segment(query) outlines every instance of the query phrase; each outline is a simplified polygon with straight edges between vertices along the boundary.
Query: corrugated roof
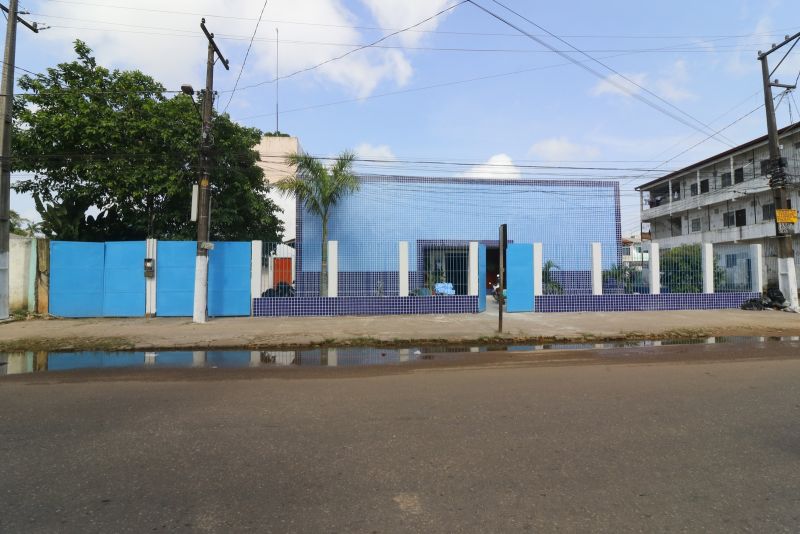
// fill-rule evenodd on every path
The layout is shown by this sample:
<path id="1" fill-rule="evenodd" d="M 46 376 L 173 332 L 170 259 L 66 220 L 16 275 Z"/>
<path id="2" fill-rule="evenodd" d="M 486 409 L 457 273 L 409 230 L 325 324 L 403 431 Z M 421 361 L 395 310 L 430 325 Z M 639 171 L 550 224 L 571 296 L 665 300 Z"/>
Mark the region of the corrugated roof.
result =
<path id="1" fill-rule="evenodd" d="M 635 188 L 638 191 L 656 184 L 662 181 L 670 179 L 688 172 L 697 168 L 702 167 L 718 159 L 724 158 L 741 151 L 766 142 L 769 135 L 765 135 L 747 142 L 693 164 L 641 185 Z M 779 129 L 778 134 L 782 135 L 800 127 L 800 120 L 783 128 Z"/>

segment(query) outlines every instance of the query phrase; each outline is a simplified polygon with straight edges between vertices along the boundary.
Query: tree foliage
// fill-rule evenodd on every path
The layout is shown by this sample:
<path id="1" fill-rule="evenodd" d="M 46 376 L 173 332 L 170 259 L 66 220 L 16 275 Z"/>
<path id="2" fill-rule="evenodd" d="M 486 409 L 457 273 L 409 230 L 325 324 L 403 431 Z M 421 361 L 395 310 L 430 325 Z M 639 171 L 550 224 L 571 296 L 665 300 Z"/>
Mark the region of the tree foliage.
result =
<path id="1" fill-rule="evenodd" d="M 700 244 L 686 244 L 661 252 L 660 261 L 661 288 L 663 293 L 703 293 L 702 249 Z M 714 284 L 716 288 L 724 282 L 724 272 L 718 264 L 715 257 L 713 261 Z"/>
<path id="2" fill-rule="evenodd" d="M 320 290 L 322 296 L 327 294 L 327 243 L 329 211 L 341 198 L 358 190 L 359 186 L 358 180 L 352 172 L 352 166 L 355 156 L 352 152 L 346 151 L 337 157 L 330 169 L 317 159 L 305 154 L 292 154 L 287 159 L 287 163 L 295 169 L 295 175 L 281 179 L 277 184 L 278 189 L 285 194 L 293 197 L 303 204 L 308 212 L 320 217 L 322 228 Z"/>
<path id="3" fill-rule="evenodd" d="M 30 172 L 35 176 L 16 182 L 15 190 L 32 194 L 43 221 L 42 230 L 49 237 L 73 240 L 100 240 L 156 238 L 169 239 L 195 239 L 197 226 L 189 220 L 192 188 L 198 177 L 200 116 L 191 98 L 182 94 L 167 99 L 164 86 L 139 71 L 110 70 L 98 65 L 86 43 L 75 41 L 76 60 L 47 69 L 45 74 L 21 76 L 18 84 L 31 95 L 15 100 L 13 170 Z M 269 189 L 257 164 L 259 157 L 253 147 L 258 144 L 262 132 L 233 123 L 227 115 L 213 115 L 212 200 L 211 232 L 213 240 L 251 239 L 278 240 L 283 228 L 274 213 L 279 209 L 266 196 Z"/>

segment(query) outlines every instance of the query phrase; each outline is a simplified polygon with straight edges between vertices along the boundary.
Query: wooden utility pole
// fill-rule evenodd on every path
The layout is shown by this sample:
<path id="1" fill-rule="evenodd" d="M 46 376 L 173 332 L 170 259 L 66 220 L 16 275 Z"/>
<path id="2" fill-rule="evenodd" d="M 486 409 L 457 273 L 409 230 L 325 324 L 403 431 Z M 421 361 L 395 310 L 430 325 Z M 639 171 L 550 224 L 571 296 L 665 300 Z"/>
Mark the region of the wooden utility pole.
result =
<path id="1" fill-rule="evenodd" d="M 795 87 L 769 80 L 774 71 L 770 72 L 768 62 L 768 55 L 794 41 L 800 40 L 800 31 L 792 36 L 786 36 L 784 41 L 774 45 L 766 52 L 758 51 L 758 58 L 761 62 L 768 133 L 769 161 L 767 171 L 767 175 L 773 194 L 775 209 L 775 225 L 778 244 L 778 268 L 780 289 L 790 306 L 794 308 L 798 308 L 797 279 L 794 261 L 793 238 L 795 225 L 797 221 L 797 211 L 790 208 L 787 188 L 786 161 L 781 155 L 772 91 L 772 87 L 779 87 L 789 90 Z M 775 70 L 779 67 L 787 55 L 775 66 Z"/>
<path id="2" fill-rule="evenodd" d="M 18 0 L 10 0 L 8 8 L 0 4 L 0 9 L 7 13 L 7 30 L 5 44 L 4 61 L 2 69 L 2 80 L 0 87 L 2 94 L 0 101 L 0 113 L 2 117 L 0 124 L 0 279 L 0 320 L 7 319 L 9 315 L 9 259 L 10 237 L 10 198 L 11 150 L 13 110 L 16 33 L 17 22 L 21 23 L 35 33 L 39 31 L 36 23 L 29 23 L 18 17 Z"/>
<path id="3" fill-rule="evenodd" d="M 211 133 L 214 92 L 213 91 L 213 78 L 215 58 L 219 58 L 225 68 L 229 71 L 229 63 L 223 56 L 214 40 L 214 34 L 208 31 L 203 17 L 200 26 L 208 40 L 208 47 L 206 81 L 206 86 L 202 102 L 202 127 L 201 142 L 200 175 L 198 193 L 197 244 L 193 312 L 193 323 L 205 323 L 207 319 L 208 273 L 208 254 L 212 246 L 210 242 L 210 167 L 212 139 Z"/>

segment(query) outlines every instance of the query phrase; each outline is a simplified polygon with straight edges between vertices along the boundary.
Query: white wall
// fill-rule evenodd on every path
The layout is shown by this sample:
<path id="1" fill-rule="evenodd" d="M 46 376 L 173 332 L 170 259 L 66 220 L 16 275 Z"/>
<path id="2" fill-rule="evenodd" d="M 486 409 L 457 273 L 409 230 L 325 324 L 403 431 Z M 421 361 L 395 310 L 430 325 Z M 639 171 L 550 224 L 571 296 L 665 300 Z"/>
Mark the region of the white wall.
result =
<path id="1" fill-rule="evenodd" d="M 9 287 L 10 291 L 9 300 L 9 309 L 13 310 L 28 309 L 28 295 L 31 284 L 30 278 L 32 241 L 30 238 L 23 238 L 12 235 L 10 239 L 9 262 Z"/>
<path id="2" fill-rule="evenodd" d="M 285 158 L 290 154 L 301 153 L 302 149 L 297 137 L 271 137 L 265 136 L 255 148 L 259 153 L 261 160 L 258 164 L 264 172 L 264 179 L 270 184 L 274 184 L 282 178 L 294 175 L 294 169 L 285 163 Z M 292 198 L 288 198 L 279 193 L 272 187 L 268 197 L 284 212 L 278 216 L 284 225 L 284 241 L 296 238 L 296 201 Z M 252 238 L 260 238 L 258 235 Z"/>

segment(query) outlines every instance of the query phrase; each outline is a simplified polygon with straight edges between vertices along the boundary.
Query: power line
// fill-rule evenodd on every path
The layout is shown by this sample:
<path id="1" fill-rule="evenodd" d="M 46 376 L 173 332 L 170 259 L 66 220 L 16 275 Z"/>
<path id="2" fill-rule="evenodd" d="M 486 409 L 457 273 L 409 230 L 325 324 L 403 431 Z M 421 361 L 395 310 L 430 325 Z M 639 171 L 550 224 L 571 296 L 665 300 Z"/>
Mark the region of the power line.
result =
<path id="1" fill-rule="evenodd" d="M 548 43 L 534 36 L 497 14 L 472 0 L 465 0 L 486 13 L 507 25 L 527 35 L 533 40 L 552 50 L 571 62 L 610 84 L 614 85 L 624 92 L 685 125 L 703 133 L 707 133 L 693 124 L 672 113 L 623 86 L 614 80 L 605 76 L 583 63 L 578 62 L 568 54 L 558 51 Z M 495 3 L 545 32 L 584 56 L 661 101 L 702 126 L 707 130 L 712 130 L 709 126 L 632 80 L 605 64 L 586 53 L 524 16 L 496 0 L 491 0 Z M 723 143 L 734 146 L 729 140 L 722 140 Z"/>
<path id="2" fill-rule="evenodd" d="M 344 58 L 356 52 L 376 45 L 392 37 L 411 29 L 415 28 L 432 20 L 443 14 L 453 10 L 470 0 L 461 0 L 461 1 L 446 8 L 414 24 L 386 35 L 372 42 L 359 47 L 345 53 L 312 66 L 304 68 L 282 76 L 277 76 L 272 80 L 261 82 L 248 86 L 242 87 L 243 90 L 257 87 L 280 80 L 290 78 L 302 73 L 311 71 L 330 63 Z"/>
<path id="3" fill-rule="evenodd" d="M 561 36 L 566 38 L 631 39 L 700 39 L 711 38 L 734 39 L 752 36 L 781 36 L 781 31 L 787 31 L 795 28 L 784 28 L 769 32 L 734 34 L 693 35 L 683 34 L 642 35 L 626 34 L 574 34 Z M 55 3 L 89 6 L 140 12 L 150 12 L 175 15 L 198 16 L 203 16 L 207 18 L 215 18 L 245 21 L 254 21 L 256 18 L 218 14 L 210 14 L 203 12 L 197 12 L 174 10 L 167 10 L 94 3 L 74 0 L 46 0 Z M 378 31 L 395 31 L 398 29 L 372 26 L 347 25 L 290 20 L 265 19 L 264 22 L 283 24 Z M 430 30 L 413 29 L 408 31 L 414 33 L 477 36 L 506 37 L 525 37 L 516 33 Z M 81 20 L 92 22 L 87 19 L 75 18 L 39 13 L 33 13 L 33 15 L 72 20 Z"/>
<path id="4" fill-rule="evenodd" d="M 258 20 L 256 24 L 242 64 L 232 91 L 231 92 L 229 99 L 223 111 L 224 114 L 227 110 L 237 89 L 240 80 L 252 47 L 260 22 L 268 2 L 268 0 L 265 0 L 260 13 Z"/>

